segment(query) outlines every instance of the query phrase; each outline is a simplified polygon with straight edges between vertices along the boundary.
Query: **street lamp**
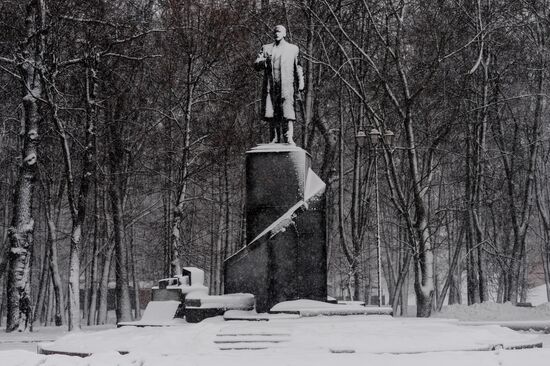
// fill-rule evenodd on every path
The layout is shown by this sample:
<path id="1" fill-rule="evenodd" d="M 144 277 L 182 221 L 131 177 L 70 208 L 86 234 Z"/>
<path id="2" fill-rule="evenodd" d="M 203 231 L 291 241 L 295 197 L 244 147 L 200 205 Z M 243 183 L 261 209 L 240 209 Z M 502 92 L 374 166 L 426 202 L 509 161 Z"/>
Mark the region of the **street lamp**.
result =
<path id="1" fill-rule="evenodd" d="M 378 129 L 374 128 L 369 132 L 369 134 L 370 140 L 372 145 L 376 147 L 378 145 L 381 135 L 380 131 Z"/>
<path id="2" fill-rule="evenodd" d="M 356 138 L 358 142 L 361 147 L 365 147 L 369 138 L 370 142 L 373 146 L 377 146 L 381 140 L 390 147 L 393 145 L 394 137 L 395 137 L 394 133 L 390 130 L 385 130 L 383 137 L 379 130 L 373 127 L 368 134 L 363 130 L 359 130 L 356 134 Z"/>
<path id="3" fill-rule="evenodd" d="M 383 139 L 384 141 L 390 148 L 393 147 L 394 137 L 395 139 L 395 134 L 390 130 L 386 130 L 384 134 L 384 138 Z"/>
<path id="4" fill-rule="evenodd" d="M 385 130 L 384 135 L 377 128 L 372 128 L 368 134 L 370 142 L 373 147 L 374 153 L 375 179 L 375 193 L 376 215 L 376 230 L 377 252 L 377 272 L 378 294 L 378 306 L 381 307 L 382 296 L 381 295 L 381 251 L 380 228 L 380 218 L 379 195 L 378 170 L 377 167 L 377 146 L 381 142 L 389 147 L 393 145 L 395 134 L 390 130 Z M 367 140 L 367 135 L 362 129 L 356 133 L 356 138 L 361 147 L 365 147 Z"/>

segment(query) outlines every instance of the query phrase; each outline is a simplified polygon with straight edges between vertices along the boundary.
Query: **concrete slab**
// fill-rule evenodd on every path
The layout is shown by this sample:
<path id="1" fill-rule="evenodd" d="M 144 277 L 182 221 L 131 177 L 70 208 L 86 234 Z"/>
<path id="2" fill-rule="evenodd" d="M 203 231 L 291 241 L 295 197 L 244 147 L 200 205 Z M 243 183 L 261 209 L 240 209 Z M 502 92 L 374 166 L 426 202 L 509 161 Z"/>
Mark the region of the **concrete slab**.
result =
<path id="1" fill-rule="evenodd" d="M 174 326 L 185 322 L 185 320 L 174 317 L 181 303 L 178 301 L 169 300 L 167 301 L 152 301 L 148 303 L 146 308 L 143 313 L 141 320 L 128 322 L 120 322 L 116 325 L 118 326 Z"/>

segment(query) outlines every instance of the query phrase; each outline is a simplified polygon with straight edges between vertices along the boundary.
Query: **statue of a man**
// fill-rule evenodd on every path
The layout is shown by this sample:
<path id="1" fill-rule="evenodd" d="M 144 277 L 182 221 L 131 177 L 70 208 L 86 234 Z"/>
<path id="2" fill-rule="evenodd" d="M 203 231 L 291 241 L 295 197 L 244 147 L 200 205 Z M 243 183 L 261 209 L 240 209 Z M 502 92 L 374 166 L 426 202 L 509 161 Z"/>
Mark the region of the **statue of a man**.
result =
<path id="1" fill-rule="evenodd" d="M 271 143 L 285 143 L 294 144 L 293 137 L 293 123 L 296 119 L 295 102 L 297 91 L 304 90 L 304 81 L 302 69 L 298 62 L 299 50 L 297 46 L 289 43 L 285 40 L 286 30 L 284 26 L 278 25 L 273 29 L 274 43 L 263 45 L 254 65 L 257 70 L 264 70 L 264 74 L 262 94 L 262 116 L 270 125 L 270 137 Z"/>

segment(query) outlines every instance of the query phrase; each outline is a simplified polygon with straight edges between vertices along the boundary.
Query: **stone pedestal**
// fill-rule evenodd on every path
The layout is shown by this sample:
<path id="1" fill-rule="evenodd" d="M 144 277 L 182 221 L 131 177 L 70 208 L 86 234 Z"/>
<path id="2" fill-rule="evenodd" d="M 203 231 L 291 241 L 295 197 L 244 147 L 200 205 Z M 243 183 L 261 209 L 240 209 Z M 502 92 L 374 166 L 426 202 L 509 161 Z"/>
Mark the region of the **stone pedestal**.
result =
<path id="1" fill-rule="evenodd" d="M 325 198 L 323 192 L 304 202 L 308 174 L 315 175 L 310 171 L 311 159 L 306 151 L 298 147 L 285 144 L 265 144 L 246 152 L 246 241 L 248 245 L 225 261 L 225 293 L 249 292 L 255 295 L 257 312 L 265 312 L 278 302 L 302 298 L 326 301 L 326 257 Z"/>

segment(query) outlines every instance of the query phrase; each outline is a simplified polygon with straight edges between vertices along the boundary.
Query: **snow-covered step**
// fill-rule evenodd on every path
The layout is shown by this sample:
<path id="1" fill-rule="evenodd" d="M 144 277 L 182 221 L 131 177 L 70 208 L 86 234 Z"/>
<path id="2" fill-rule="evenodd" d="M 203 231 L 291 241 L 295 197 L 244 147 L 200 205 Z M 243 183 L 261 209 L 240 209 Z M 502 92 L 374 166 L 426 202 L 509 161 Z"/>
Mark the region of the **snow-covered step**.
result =
<path id="1" fill-rule="evenodd" d="M 228 334 L 219 334 L 214 342 L 217 343 L 228 343 L 251 342 L 268 342 L 277 343 L 281 342 L 288 341 L 290 334 Z"/>
<path id="2" fill-rule="evenodd" d="M 255 345 L 249 344 L 245 344 L 243 345 L 225 346 L 221 346 L 220 345 L 219 350 L 224 351 L 241 350 L 265 350 L 269 348 L 271 348 L 270 346 L 272 345 L 268 344 L 253 344 Z"/>
<path id="3" fill-rule="evenodd" d="M 298 314 L 290 314 L 282 313 L 278 314 L 262 313 L 258 313 L 254 310 L 247 311 L 237 310 L 227 310 L 223 315 L 224 320 L 229 321 L 258 321 L 260 322 L 265 321 L 287 319 L 297 319 L 301 316 Z"/>
<path id="4" fill-rule="evenodd" d="M 289 333 L 266 333 L 262 332 L 254 333 L 245 332 L 241 333 L 225 333 L 217 334 L 214 342 L 220 350 L 256 350 L 272 348 L 281 344 L 289 342 L 291 334 Z"/>

